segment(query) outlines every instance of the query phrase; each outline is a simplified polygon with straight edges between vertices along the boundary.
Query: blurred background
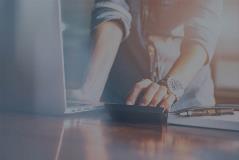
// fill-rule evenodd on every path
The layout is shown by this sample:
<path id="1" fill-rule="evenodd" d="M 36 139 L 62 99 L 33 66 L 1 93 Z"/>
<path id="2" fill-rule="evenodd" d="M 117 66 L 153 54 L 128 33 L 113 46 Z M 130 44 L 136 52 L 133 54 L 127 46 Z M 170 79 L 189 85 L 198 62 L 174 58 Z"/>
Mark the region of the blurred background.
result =
<path id="1" fill-rule="evenodd" d="M 3 99 L 3 94 L 5 94 L 6 82 L 13 78 L 7 76 L 11 71 L 13 67 L 14 54 L 15 40 L 14 41 L 15 35 L 15 0 L 0 0 L 0 104 L 2 107 Z"/>
<path id="2" fill-rule="evenodd" d="M 224 9 L 222 21 L 223 26 L 222 27 L 222 31 L 221 36 L 218 43 L 213 63 L 212 62 L 213 77 L 215 82 L 217 102 L 234 103 L 239 103 L 239 0 L 224 0 Z"/>
<path id="3" fill-rule="evenodd" d="M 87 66 L 90 54 L 89 46 L 90 42 L 90 31 L 91 11 L 93 6 L 94 0 L 61 0 L 62 8 L 62 23 L 64 46 L 64 51 L 67 86 L 69 88 L 78 88 L 82 83 L 86 67 Z M 222 33 L 218 45 L 214 59 L 212 63 L 213 78 L 215 82 L 215 87 L 216 99 L 218 103 L 239 103 L 239 0 L 224 0 L 224 9 L 222 23 L 223 21 Z M 0 67 L 0 96 L 4 93 L 5 82 L 10 81 L 13 79 L 9 74 L 14 66 L 15 29 L 15 12 L 17 9 L 16 0 L 0 0 Z"/>

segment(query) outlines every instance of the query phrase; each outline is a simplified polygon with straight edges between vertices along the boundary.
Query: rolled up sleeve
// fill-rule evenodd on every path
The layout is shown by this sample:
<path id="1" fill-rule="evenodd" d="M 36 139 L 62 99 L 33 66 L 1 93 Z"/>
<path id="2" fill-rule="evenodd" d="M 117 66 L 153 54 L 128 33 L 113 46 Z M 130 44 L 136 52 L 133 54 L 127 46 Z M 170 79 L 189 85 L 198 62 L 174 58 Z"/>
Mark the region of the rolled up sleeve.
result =
<path id="1" fill-rule="evenodd" d="M 96 0 L 95 3 L 95 5 L 92 14 L 92 30 L 95 30 L 99 24 L 100 24 L 103 22 L 115 20 L 119 21 L 122 24 L 123 28 L 122 27 L 124 35 L 122 39 L 126 39 L 128 36 L 130 32 L 131 23 L 132 17 L 129 11 L 129 7 L 126 1 L 124 0 Z"/>
<path id="2" fill-rule="evenodd" d="M 208 59 L 207 64 L 210 63 L 215 51 L 216 46 L 218 38 L 220 34 L 221 28 L 221 15 L 223 7 L 223 0 L 197 0 L 195 9 L 196 8 L 194 12 L 185 25 L 184 30 L 184 39 L 182 44 L 182 48 L 189 46 L 196 43 L 202 46 L 205 50 L 208 55 Z"/>

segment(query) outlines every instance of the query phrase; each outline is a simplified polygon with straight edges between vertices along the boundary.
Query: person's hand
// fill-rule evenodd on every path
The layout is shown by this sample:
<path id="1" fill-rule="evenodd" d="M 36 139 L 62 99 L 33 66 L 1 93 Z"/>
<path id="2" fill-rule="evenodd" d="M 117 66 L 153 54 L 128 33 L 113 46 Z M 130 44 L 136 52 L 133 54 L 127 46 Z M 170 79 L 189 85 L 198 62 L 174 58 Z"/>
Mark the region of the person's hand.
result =
<path id="1" fill-rule="evenodd" d="M 81 90 L 79 89 L 67 89 L 66 91 L 67 99 L 75 101 L 78 101 L 83 99 L 83 95 Z"/>
<path id="2" fill-rule="evenodd" d="M 88 94 L 84 92 L 82 91 L 84 90 L 78 89 L 67 89 L 66 93 L 67 95 L 67 100 L 74 101 L 78 101 L 82 103 L 91 104 L 96 104 L 100 103 L 98 99 L 94 99 L 93 97 Z"/>
<path id="3" fill-rule="evenodd" d="M 144 79 L 141 81 L 136 83 L 129 95 L 126 103 L 128 105 L 135 105 L 136 103 L 142 106 L 148 106 L 155 107 L 159 106 L 163 108 L 165 109 L 163 110 L 169 110 L 169 109 L 173 104 L 176 98 L 175 95 L 171 94 L 168 93 L 167 87 L 163 86 L 161 86 L 158 84 L 148 79 Z"/>

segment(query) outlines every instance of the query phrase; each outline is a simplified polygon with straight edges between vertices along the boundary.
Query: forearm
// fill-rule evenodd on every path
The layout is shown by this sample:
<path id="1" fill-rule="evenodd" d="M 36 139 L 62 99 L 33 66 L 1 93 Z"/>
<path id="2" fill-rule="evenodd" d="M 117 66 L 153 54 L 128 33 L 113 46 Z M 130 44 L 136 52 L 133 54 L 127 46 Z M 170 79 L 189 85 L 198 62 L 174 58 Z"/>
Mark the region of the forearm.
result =
<path id="1" fill-rule="evenodd" d="M 85 82 L 82 88 L 83 93 L 84 92 L 85 96 L 91 98 L 89 99 L 99 100 L 102 93 L 108 77 L 110 70 L 112 66 L 118 50 L 120 44 L 123 36 L 123 32 L 120 25 L 116 22 L 115 21 L 111 21 L 109 22 L 105 22 L 98 26 L 95 32 L 93 44 L 92 49 L 92 55 L 90 63 L 86 77 Z"/>
<path id="2" fill-rule="evenodd" d="M 168 75 L 174 76 L 180 80 L 183 84 L 186 87 L 194 77 L 201 68 L 206 64 L 210 63 L 214 54 L 218 38 L 220 34 L 220 23 L 221 15 L 223 8 L 223 0 L 211 0 L 203 1 L 199 0 L 195 1 L 192 7 L 193 9 L 192 14 L 191 12 L 192 17 L 187 20 L 184 25 L 184 39 L 182 43 L 181 54 L 177 61 L 170 71 Z"/>
<path id="3" fill-rule="evenodd" d="M 185 87 L 187 86 L 197 73 L 204 65 L 208 59 L 207 53 L 206 52 L 201 45 L 197 44 L 194 44 L 183 49 L 181 54 L 180 56 L 169 72 L 168 75 L 174 77 L 180 81 L 183 85 Z"/>

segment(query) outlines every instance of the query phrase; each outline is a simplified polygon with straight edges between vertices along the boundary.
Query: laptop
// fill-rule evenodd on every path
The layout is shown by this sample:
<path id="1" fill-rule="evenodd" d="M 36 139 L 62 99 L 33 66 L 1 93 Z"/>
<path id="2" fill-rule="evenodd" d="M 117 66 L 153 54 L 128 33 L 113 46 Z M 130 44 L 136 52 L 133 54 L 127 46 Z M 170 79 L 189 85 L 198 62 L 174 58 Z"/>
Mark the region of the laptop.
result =
<path id="1" fill-rule="evenodd" d="M 67 101 L 65 79 L 63 47 L 62 30 L 61 9 L 61 0 L 22 0 L 16 2 L 16 14 L 15 25 L 16 29 L 15 34 L 15 52 L 12 59 L 13 65 L 7 69 L 6 81 L 4 93 L 4 108 L 7 110 L 23 111 L 36 113 L 51 114 L 66 114 L 96 110 L 101 109 L 100 104 L 84 104 L 79 101 Z"/>

